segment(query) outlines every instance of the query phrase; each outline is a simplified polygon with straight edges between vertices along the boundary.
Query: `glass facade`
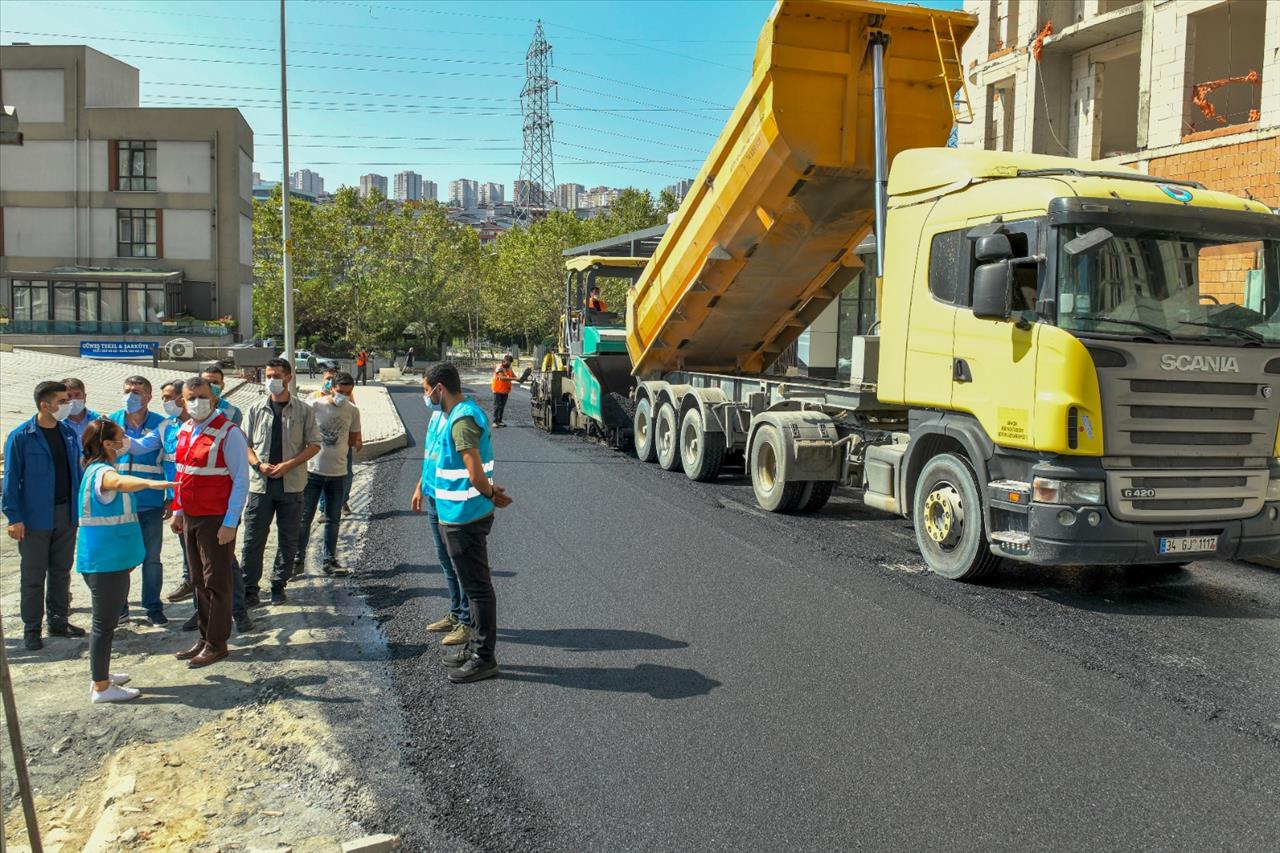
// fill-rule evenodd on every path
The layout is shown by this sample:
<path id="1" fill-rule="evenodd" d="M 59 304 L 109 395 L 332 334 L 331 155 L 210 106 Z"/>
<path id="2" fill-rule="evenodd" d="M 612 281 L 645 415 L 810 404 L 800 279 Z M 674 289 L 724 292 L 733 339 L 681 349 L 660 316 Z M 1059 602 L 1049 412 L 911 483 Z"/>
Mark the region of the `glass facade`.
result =
<path id="1" fill-rule="evenodd" d="M 11 284 L 10 332 L 65 334 L 87 332 L 110 334 L 141 334 L 160 330 L 167 319 L 180 313 L 180 285 L 155 282 L 111 282 L 14 279 Z"/>

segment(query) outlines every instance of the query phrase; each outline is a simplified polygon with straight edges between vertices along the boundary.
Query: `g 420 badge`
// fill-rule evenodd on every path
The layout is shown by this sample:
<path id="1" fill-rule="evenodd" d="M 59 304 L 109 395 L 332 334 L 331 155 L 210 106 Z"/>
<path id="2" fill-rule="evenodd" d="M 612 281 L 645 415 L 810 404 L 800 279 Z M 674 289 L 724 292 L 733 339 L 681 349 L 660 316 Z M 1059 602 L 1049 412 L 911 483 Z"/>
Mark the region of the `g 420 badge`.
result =
<path id="1" fill-rule="evenodd" d="M 1127 489 L 1123 489 L 1121 493 L 1123 498 L 1128 499 L 1141 499 L 1154 498 L 1156 495 L 1156 490 L 1147 488 L 1131 488 Z"/>
<path id="2" fill-rule="evenodd" d="M 1158 187 L 1169 197 L 1184 204 L 1189 203 L 1193 198 L 1192 193 L 1187 189 L 1183 187 L 1174 186 L 1162 184 Z"/>

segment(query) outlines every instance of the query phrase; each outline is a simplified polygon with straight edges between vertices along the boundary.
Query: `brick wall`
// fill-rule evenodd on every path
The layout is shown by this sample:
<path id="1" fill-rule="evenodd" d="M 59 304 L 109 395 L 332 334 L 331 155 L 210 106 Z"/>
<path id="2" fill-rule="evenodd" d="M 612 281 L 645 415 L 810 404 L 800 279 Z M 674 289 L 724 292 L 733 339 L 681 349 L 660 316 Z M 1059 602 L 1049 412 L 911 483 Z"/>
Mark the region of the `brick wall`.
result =
<path id="1" fill-rule="evenodd" d="M 1241 143 L 1195 152 L 1153 159 L 1148 164 L 1149 174 L 1178 179 L 1198 181 L 1211 189 L 1224 191 L 1243 197 L 1250 195 L 1270 207 L 1280 207 L 1280 135 L 1267 139 Z M 1202 293 L 1213 295 L 1222 301 L 1243 302 L 1246 271 L 1256 268 L 1258 247 L 1243 244 L 1233 251 L 1226 249 L 1208 250 L 1201 255 L 1199 270 Z"/>

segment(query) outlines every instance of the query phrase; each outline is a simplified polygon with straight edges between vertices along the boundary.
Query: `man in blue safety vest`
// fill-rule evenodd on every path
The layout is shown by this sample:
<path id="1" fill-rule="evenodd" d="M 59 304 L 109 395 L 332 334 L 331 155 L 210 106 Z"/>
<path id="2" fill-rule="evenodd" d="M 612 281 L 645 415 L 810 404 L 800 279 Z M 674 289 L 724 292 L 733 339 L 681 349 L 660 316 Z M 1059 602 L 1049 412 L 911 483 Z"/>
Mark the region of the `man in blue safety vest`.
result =
<path id="1" fill-rule="evenodd" d="M 142 568 L 141 601 L 148 621 L 155 626 L 168 624 L 161 599 L 163 572 L 161 557 L 164 533 L 165 491 L 149 489 L 138 493 L 133 500 L 146 553 Z M 125 379 L 123 389 L 123 407 L 112 414 L 110 419 L 124 428 L 127 437 L 136 441 L 159 429 L 166 419 L 148 408 L 153 395 L 151 382 L 145 376 L 135 375 Z M 159 481 L 166 481 L 162 461 L 163 449 L 159 447 L 148 452 L 132 452 L 121 455 L 116 462 L 117 469 L 123 474 Z M 138 450 L 131 441 L 125 449 Z M 128 615 L 127 600 L 121 619 Z"/>
<path id="2" fill-rule="evenodd" d="M 489 424 L 483 410 L 474 400 L 463 395 L 459 372 L 452 363 L 431 364 L 425 375 L 430 403 L 440 406 L 448 420 L 446 426 L 439 430 L 434 493 L 442 538 L 471 607 L 472 631 L 468 643 L 443 656 L 450 682 L 466 683 L 493 677 L 499 672 L 495 653 L 497 622 L 496 594 L 492 582 L 487 550 L 487 537 L 492 528 L 495 508 L 509 507 L 513 499 L 493 483 L 494 462 Z"/>

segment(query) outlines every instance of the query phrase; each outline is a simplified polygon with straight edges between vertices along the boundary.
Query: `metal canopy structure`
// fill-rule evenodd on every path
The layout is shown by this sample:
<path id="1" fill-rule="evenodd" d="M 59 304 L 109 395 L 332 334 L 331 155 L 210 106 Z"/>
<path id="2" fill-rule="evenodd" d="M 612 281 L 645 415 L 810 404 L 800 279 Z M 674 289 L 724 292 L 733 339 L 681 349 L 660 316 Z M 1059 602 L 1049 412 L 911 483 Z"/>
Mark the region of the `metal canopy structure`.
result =
<path id="1" fill-rule="evenodd" d="M 618 257 L 647 258 L 652 256 L 668 226 L 661 224 L 656 226 L 631 232 L 591 243 L 568 248 L 563 251 L 563 257 L 587 255 Z"/>

